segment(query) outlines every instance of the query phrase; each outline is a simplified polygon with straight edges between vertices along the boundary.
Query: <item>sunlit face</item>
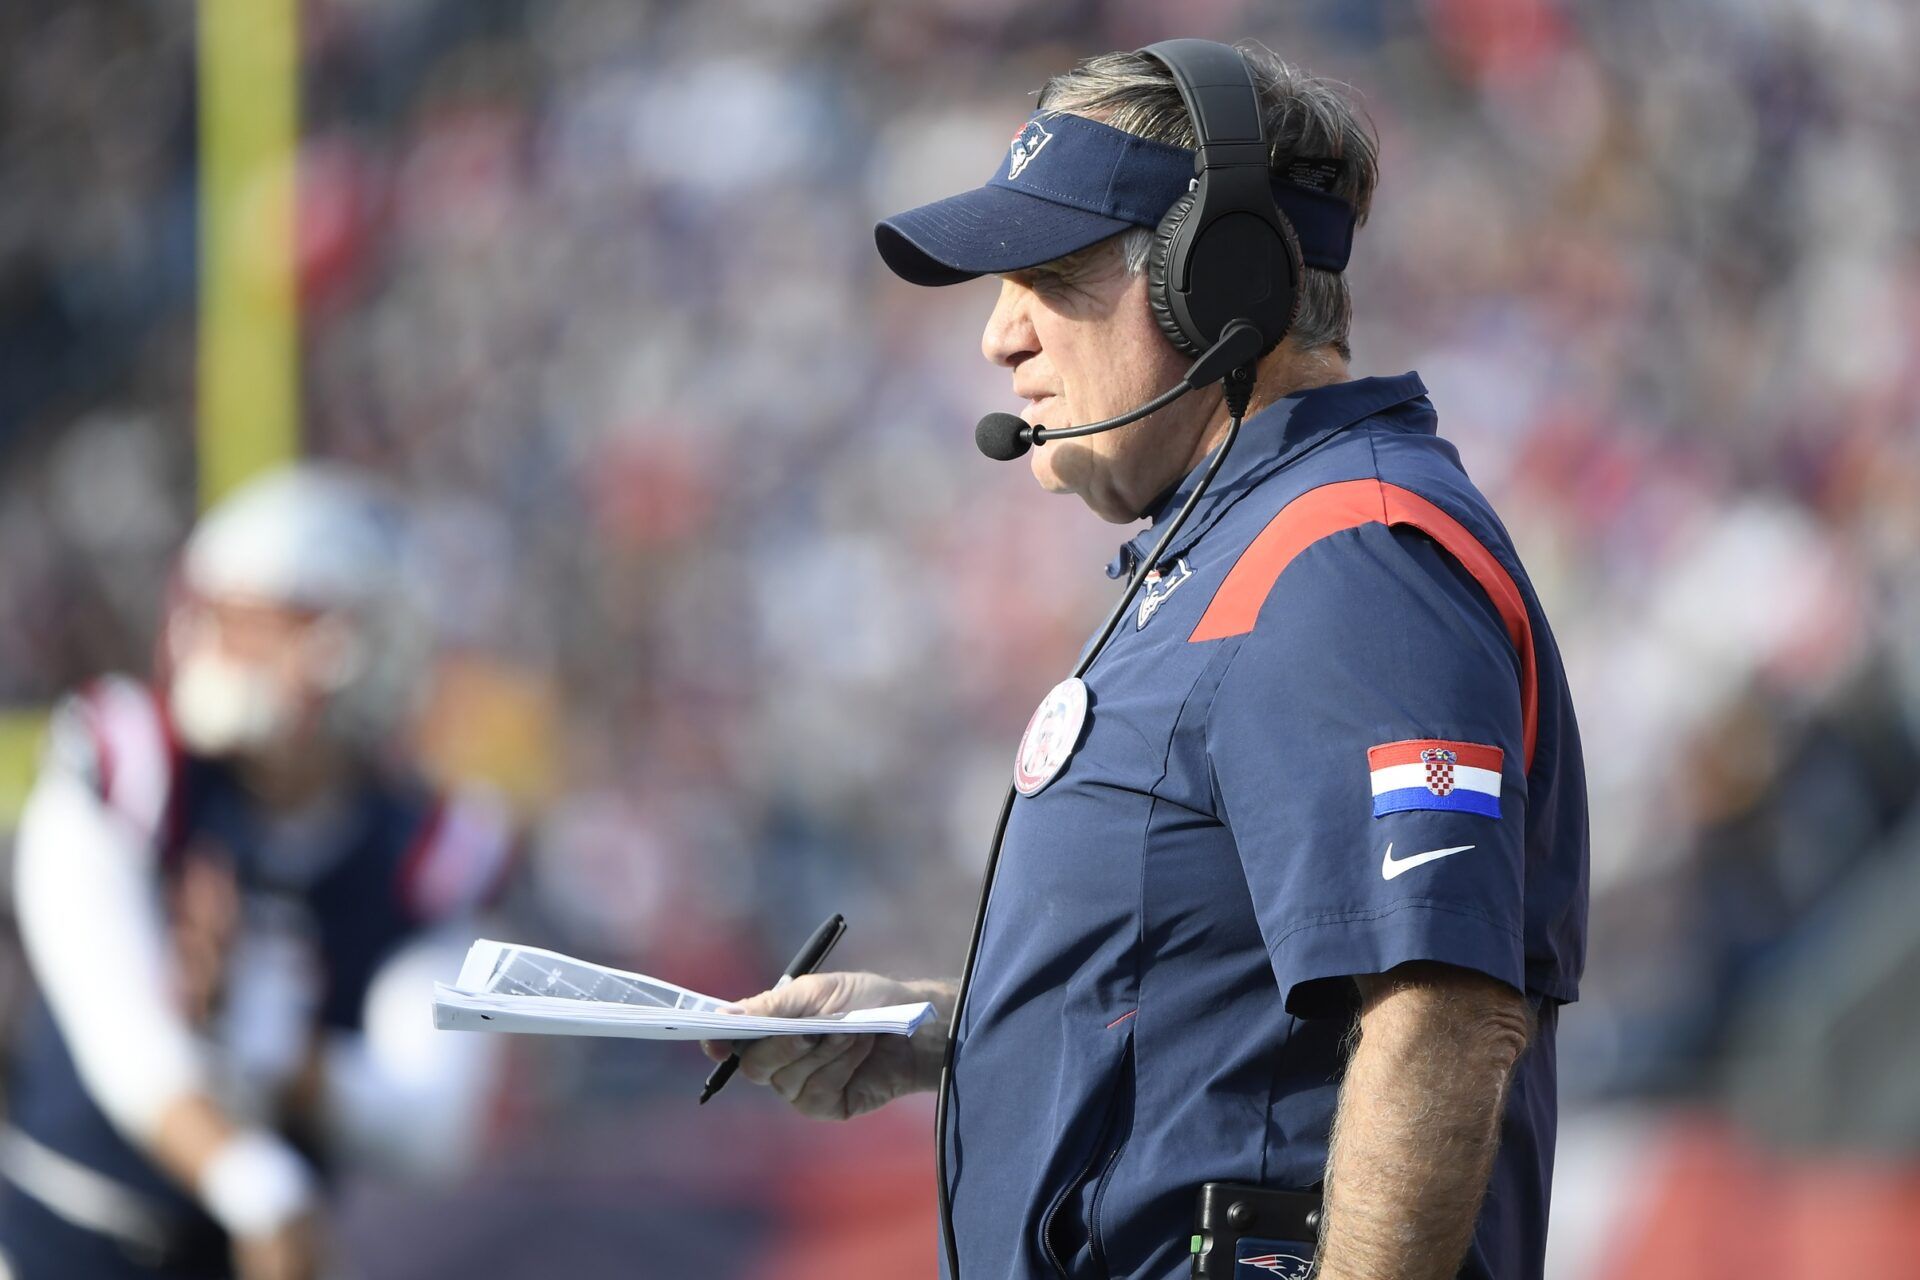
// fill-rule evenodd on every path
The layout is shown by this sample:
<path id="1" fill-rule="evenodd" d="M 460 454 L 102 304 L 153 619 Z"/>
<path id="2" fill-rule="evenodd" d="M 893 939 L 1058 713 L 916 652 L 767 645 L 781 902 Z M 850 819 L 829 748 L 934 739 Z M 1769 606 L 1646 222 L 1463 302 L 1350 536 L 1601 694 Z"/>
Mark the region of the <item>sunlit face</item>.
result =
<path id="1" fill-rule="evenodd" d="M 1082 425 L 1124 413 L 1166 390 L 1183 375 L 1189 362 L 1164 338 L 1148 307 L 1146 276 L 1128 273 L 1116 242 L 1109 241 L 1043 266 L 1001 275 L 1000 296 L 983 332 L 982 351 L 989 360 L 1011 371 L 1013 393 L 1027 402 L 1022 419 L 1046 428 Z M 1037 445 L 1029 456 L 1033 474 L 1048 491 L 1077 494 L 1102 518 L 1119 524 L 1135 520 L 1194 464 L 1200 434 L 1221 400 L 1218 391 L 1188 396 L 1138 423 L 1085 438 Z"/>
<path id="2" fill-rule="evenodd" d="M 288 747 L 305 739 L 314 729 L 320 709 L 354 658 L 354 637 L 343 617 L 274 603 L 229 599 L 198 599 L 181 607 L 170 622 L 167 635 L 172 672 L 170 695 L 176 726 L 190 747 L 213 755 L 252 754 Z"/>
<path id="3" fill-rule="evenodd" d="M 310 672 L 316 650 L 323 647 L 330 632 L 330 619 L 322 612 L 275 603 L 231 598 L 198 600 L 192 610 L 192 624 L 198 628 L 193 637 L 227 659 L 256 670 L 291 692 L 309 692 Z"/>

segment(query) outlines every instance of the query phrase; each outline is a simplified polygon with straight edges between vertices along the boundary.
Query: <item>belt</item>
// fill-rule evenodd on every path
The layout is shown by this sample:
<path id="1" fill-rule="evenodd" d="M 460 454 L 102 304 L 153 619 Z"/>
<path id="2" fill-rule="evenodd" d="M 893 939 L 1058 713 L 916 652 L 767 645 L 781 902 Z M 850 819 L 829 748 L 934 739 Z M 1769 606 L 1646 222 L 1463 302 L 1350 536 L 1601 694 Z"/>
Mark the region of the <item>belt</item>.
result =
<path id="1" fill-rule="evenodd" d="M 70 1224 L 114 1239 L 137 1258 L 156 1262 L 171 1253 L 177 1237 L 169 1214 L 141 1193 L 44 1144 L 14 1126 L 0 1129 L 0 1175 Z"/>

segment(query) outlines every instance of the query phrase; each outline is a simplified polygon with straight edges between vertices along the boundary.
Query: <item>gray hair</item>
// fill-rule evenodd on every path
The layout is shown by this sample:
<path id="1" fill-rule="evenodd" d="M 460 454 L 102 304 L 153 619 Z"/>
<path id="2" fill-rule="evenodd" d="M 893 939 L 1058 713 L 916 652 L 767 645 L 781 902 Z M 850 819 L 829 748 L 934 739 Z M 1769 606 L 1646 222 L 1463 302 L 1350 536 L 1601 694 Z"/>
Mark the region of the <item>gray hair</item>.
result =
<path id="1" fill-rule="evenodd" d="M 1365 222 L 1378 178 L 1378 142 L 1370 122 L 1347 96 L 1349 87 L 1314 76 L 1286 62 L 1260 44 L 1246 41 L 1236 46 L 1245 57 L 1264 109 L 1273 170 L 1282 171 L 1298 159 L 1337 159 L 1344 162 L 1331 192 L 1351 204 L 1359 222 Z M 1038 100 L 1041 111 L 1085 116 L 1138 136 L 1190 149 L 1198 143 L 1192 121 L 1168 69 L 1158 61 L 1131 51 L 1097 55 L 1048 81 Z M 1304 272 L 1299 310 L 1289 337 L 1305 351 L 1328 345 L 1350 359 L 1351 295 L 1344 275 L 1308 267 Z M 1116 238 L 1130 274 L 1145 271 L 1154 231 L 1135 227 Z"/>

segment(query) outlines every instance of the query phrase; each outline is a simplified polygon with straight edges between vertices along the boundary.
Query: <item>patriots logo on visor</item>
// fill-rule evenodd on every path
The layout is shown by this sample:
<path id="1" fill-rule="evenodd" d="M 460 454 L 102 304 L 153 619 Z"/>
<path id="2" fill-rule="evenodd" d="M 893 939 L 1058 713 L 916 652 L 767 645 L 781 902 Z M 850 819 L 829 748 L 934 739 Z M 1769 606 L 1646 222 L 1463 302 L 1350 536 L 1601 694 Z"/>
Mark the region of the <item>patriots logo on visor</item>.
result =
<path id="1" fill-rule="evenodd" d="M 1038 121 L 1028 121 L 1013 138 L 1010 147 L 1009 179 L 1016 178 L 1053 137 Z"/>
<path id="2" fill-rule="evenodd" d="M 1311 1259 L 1288 1253 L 1275 1252 L 1246 1257 L 1237 1260 L 1240 1268 L 1254 1268 L 1280 1277 L 1284 1280 L 1306 1280 L 1311 1270 Z"/>

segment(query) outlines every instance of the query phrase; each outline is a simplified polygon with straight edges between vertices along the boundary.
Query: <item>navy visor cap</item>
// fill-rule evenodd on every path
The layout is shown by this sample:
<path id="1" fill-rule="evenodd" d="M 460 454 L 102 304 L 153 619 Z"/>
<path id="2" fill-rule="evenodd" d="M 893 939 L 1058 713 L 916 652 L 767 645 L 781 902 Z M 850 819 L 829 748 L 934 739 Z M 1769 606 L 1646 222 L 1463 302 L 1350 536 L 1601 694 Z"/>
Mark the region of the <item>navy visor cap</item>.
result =
<path id="1" fill-rule="evenodd" d="M 1077 251 L 1134 226 L 1154 228 L 1195 176 L 1195 152 L 1139 137 L 1082 116 L 1037 113 L 1015 135 L 994 176 L 981 187 L 895 215 L 875 226 L 877 247 L 888 268 L 909 283 L 933 286 L 955 284 L 981 276 L 1030 268 Z M 1306 265 L 1335 272 L 1344 270 L 1350 255 L 1354 218 L 1349 206 L 1335 196 L 1276 178 L 1273 185 L 1276 201 L 1294 226 Z"/>

